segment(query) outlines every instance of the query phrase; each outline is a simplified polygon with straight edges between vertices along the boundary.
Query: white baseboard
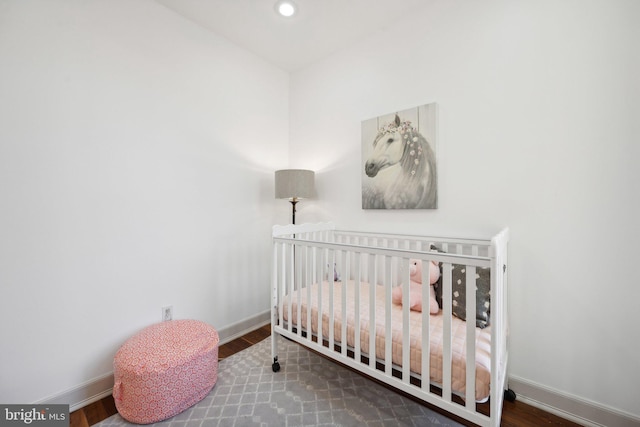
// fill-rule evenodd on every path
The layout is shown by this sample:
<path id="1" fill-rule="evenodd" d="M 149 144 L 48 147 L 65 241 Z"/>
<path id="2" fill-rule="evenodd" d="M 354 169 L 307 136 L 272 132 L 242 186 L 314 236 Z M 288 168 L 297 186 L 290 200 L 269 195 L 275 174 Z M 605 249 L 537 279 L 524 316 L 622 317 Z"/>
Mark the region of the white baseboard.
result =
<path id="1" fill-rule="evenodd" d="M 517 400 L 545 411 L 588 427 L 625 427 L 640 426 L 640 418 L 634 415 L 604 405 L 555 390 L 519 377 L 509 376 L 509 388 L 516 392 Z"/>
<path id="2" fill-rule="evenodd" d="M 113 371 L 95 379 L 34 403 L 37 404 L 69 404 L 70 408 L 70 412 L 72 412 L 108 396 L 112 393 L 114 382 Z M 242 336 L 247 333 L 270 323 L 271 310 L 264 312 L 218 330 L 220 345 L 224 344 Z"/>
<path id="3" fill-rule="evenodd" d="M 41 400 L 34 404 L 68 404 L 70 412 L 74 411 L 99 400 L 111 394 L 113 389 L 114 381 L 113 373 L 111 372 L 65 391 Z"/>
<path id="4" fill-rule="evenodd" d="M 225 344 L 250 332 L 256 329 L 271 323 L 271 310 L 266 311 L 221 329 L 217 331 L 220 339 L 220 345 Z"/>

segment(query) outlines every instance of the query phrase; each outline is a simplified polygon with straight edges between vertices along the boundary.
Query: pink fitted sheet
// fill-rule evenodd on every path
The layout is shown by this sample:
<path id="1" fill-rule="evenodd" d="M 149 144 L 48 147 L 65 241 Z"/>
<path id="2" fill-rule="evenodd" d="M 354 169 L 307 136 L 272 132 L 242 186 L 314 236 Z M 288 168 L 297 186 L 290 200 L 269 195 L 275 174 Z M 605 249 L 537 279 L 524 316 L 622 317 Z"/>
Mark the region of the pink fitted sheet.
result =
<path id="1" fill-rule="evenodd" d="M 489 397 L 490 373 L 491 327 L 481 329 L 475 327 L 476 358 L 475 362 L 476 378 L 475 396 L 477 401 L 484 401 Z M 456 317 L 452 317 L 452 379 L 451 386 L 454 393 L 464 395 L 466 390 L 466 322 Z M 325 339 L 329 339 L 330 319 L 329 304 L 331 286 L 333 286 L 334 328 L 334 340 L 338 343 L 342 343 L 342 282 L 322 282 L 322 334 Z M 435 384 L 442 384 L 443 372 L 443 316 L 441 311 L 435 315 L 430 315 L 430 356 L 429 360 L 430 374 L 430 381 Z M 318 284 L 310 285 L 311 303 L 307 303 L 308 296 L 307 287 L 291 293 L 292 325 L 298 325 L 298 301 L 301 309 L 301 328 L 308 331 L 308 323 L 307 307 L 311 306 L 311 330 L 313 334 L 318 334 Z M 422 313 L 410 310 L 410 371 L 422 375 L 421 363 L 422 355 Z M 362 354 L 369 354 L 369 339 L 371 327 L 369 298 L 370 294 L 370 285 L 365 282 L 360 282 L 360 342 Z M 383 286 L 376 286 L 375 293 L 376 355 L 377 359 L 384 359 L 385 351 L 385 292 Z M 392 363 L 402 366 L 402 329 L 403 319 L 402 306 L 391 304 L 392 328 Z M 355 348 L 355 282 L 349 279 L 346 286 L 346 299 L 347 345 Z M 284 297 L 281 308 L 285 322 L 289 320 L 288 297 Z"/>

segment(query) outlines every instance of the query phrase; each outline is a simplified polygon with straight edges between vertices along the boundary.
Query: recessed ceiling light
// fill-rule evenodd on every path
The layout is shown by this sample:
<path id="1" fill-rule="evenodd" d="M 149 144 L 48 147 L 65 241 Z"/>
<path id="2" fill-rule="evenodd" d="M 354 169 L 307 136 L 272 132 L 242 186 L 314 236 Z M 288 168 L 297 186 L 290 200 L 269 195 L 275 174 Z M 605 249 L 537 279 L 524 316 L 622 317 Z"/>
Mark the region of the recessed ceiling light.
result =
<path id="1" fill-rule="evenodd" d="M 280 1 L 276 3 L 276 9 L 279 14 L 285 17 L 289 17 L 293 16 L 296 12 L 297 9 L 295 4 L 293 2 L 289 1 Z"/>

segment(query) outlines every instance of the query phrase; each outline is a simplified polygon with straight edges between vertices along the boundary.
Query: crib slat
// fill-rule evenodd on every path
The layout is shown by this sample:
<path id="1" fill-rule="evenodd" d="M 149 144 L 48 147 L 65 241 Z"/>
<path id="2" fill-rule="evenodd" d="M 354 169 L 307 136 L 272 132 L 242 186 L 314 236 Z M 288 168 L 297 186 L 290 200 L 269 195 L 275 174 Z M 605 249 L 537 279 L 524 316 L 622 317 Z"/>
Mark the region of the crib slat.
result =
<path id="1" fill-rule="evenodd" d="M 349 275 L 347 251 L 343 251 L 342 254 L 343 255 L 342 259 L 343 273 L 345 278 L 342 282 L 341 291 L 342 289 L 341 298 L 341 352 L 345 357 L 347 354 L 347 303 L 346 305 L 347 297 L 347 287 L 348 281 L 345 279 L 349 277 Z M 333 281 L 334 280 L 333 276 L 330 280 Z"/>
<path id="2" fill-rule="evenodd" d="M 430 391 L 430 344 L 430 310 L 426 310 L 424 306 L 421 315 L 421 363 L 420 367 L 421 377 L 421 387 L 423 391 Z M 430 301 L 430 288 L 422 285 L 421 290 L 422 301 Z M 423 272 L 422 283 L 430 283 L 430 268 L 425 268 L 423 263 L 422 274 Z M 419 251 L 423 251 L 423 242 L 417 241 L 415 250 Z M 431 243 L 426 241 L 426 247 L 430 249 Z"/>
<path id="3" fill-rule="evenodd" d="M 451 339 L 452 335 L 452 278 L 451 263 L 443 263 L 443 290 L 442 294 L 443 312 L 443 365 L 442 369 L 443 379 L 443 394 L 442 398 L 447 402 L 451 402 L 451 377 L 452 343 Z"/>
<path id="4" fill-rule="evenodd" d="M 392 374 L 392 337 L 391 318 L 392 320 L 391 311 L 391 302 L 392 298 L 391 291 L 391 257 L 385 255 L 385 278 L 384 280 L 385 304 L 385 372 L 388 376 Z"/>
<path id="5" fill-rule="evenodd" d="M 296 277 L 294 287 L 297 291 L 297 317 L 296 328 L 298 336 L 302 336 L 301 307 L 302 306 L 301 302 L 302 292 L 301 293 L 302 285 L 302 275 L 303 271 L 302 266 L 302 256 L 303 248 L 306 253 L 306 248 L 302 247 L 297 248 L 297 254 L 298 256 L 296 260 L 296 250 L 294 247 L 294 258 L 296 266 Z"/>
<path id="6" fill-rule="evenodd" d="M 355 288 L 355 301 L 354 314 L 355 318 L 354 343 L 354 359 L 359 362 L 361 361 L 361 344 L 360 321 L 360 284 L 362 279 L 360 259 L 361 254 L 357 252 L 354 260 L 355 282 L 354 284 Z"/>
<path id="7" fill-rule="evenodd" d="M 313 248 L 308 248 L 306 260 L 307 268 L 306 298 L 307 304 L 307 323 L 306 321 L 307 329 L 307 339 L 312 341 L 312 310 L 310 302 L 311 302 L 311 285 L 313 282 L 315 270 L 315 255 L 316 247 L 311 247 Z"/>
<path id="8" fill-rule="evenodd" d="M 476 267 L 467 265 L 465 268 L 466 272 L 466 342 L 467 346 L 466 357 L 466 404 L 467 408 L 471 409 L 475 408 L 475 380 L 476 330 Z"/>
<path id="9" fill-rule="evenodd" d="M 422 310 L 422 336 L 421 373 L 421 387 L 423 391 L 430 391 L 430 355 L 431 351 L 430 344 L 430 313 L 426 310 Z M 431 297 L 427 294 L 428 290 L 423 287 L 422 291 L 423 301 L 425 301 Z"/>
<path id="10" fill-rule="evenodd" d="M 279 290 L 278 281 L 278 250 L 279 244 L 273 240 L 272 278 L 271 299 L 271 320 L 272 330 L 276 325 L 282 325 L 281 320 L 279 324 L 276 322 L 281 319 L 282 311 L 279 307 L 279 302 L 280 300 L 278 290 Z M 276 361 L 278 354 L 277 343 L 273 336 L 271 342 L 271 361 Z"/>
<path id="11" fill-rule="evenodd" d="M 329 288 L 329 347 L 333 352 L 335 341 L 335 333 L 334 329 L 335 325 L 334 300 L 334 287 L 330 285 Z M 329 265 L 332 266 L 335 264 L 335 251 L 330 249 L 328 258 L 329 260 Z"/>
<path id="12" fill-rule="evenodd" d="M 403 300 L 402 309 L 403 321 L 402 356 L 403 357 L 402 366 L 402 378 L 405 383 L 410 383 L 410 353 L 411 351 L 410 326 L 410 261 L 408 258 L 403 258 L 401 266 L 401 286 L 403 286 Z"/>
<path id="13" fill-rule="evenodd" d="M 430 310 L 422 309 L 422 336 L 421 381 L 421 389 L 425 391 L 430 391 L 430 355 L 431 351 L 430 344 Z M 426 286 L 422 286 L 422 301 L 430 301 L 430 289 Z M 429 268 L 423 268 L 423 283 L 430 283 L 430 281 L 425 281 L 424 275 L 426 269 L 427 277 L 429 277 Z"/>
<path id="14" fill-rule="evenodd" d="M 288 256 L 290 260 L 289 263 L 289 270 L 286 274 L 288 279 L 287 284 L 287 294 L 292 295 L 294 282 L 295 268 L 294 249 L 294 244 L 290 244 L 292 245 L 288 245 L 289 252 Z M 288 311 L 288 322 L 287 328 L 290 333 L 293 327 L 292 309 L 293 303 L 290 298 L 287 309 Z"/>
<path id="15" fill-rule="evenodd" d="M 318 307 L 317 328 L 317 343 L 322 346 L 324 333 L 323 328 L 322 315 L 323 311 L 322 286 L 317 286 Z M 316 279 L 315 283 L 322 284 L 322 267 L 324 259 L 325 250 L 318 250 L 317 256 Z"/>
<path id="16" fill-rule="evenodd" d="M 278 295 L 278 302 L 282 301 L 284 293 L 284 289 L 286 289 L 286 264 L 285 247 L 285 243 L 281 243 L 279 246 L 280 254 L 281 264 L 279 268 L 279 284 L 275 285 L 277 286 L 276 295 Z M 282 307 L 278 306 L 279 314 L 279 326 L 282 327 L 284 326 L 284 315 Z"/>
<path id="17" fill-rule="evenodd" d="M 376 312 L 375 308 L 376 294 L 376 286 L 370 286 L 369 305 L 370 313 L 369 336 L 369 366 L 374 370 L 376 366 L 376 344 L 375 340 L 376 332 Z M 369 278 L 373 284 L 377 283 L 376 276 L 375 262 L 378 255 L 371 254 L 369 257 Z"/>

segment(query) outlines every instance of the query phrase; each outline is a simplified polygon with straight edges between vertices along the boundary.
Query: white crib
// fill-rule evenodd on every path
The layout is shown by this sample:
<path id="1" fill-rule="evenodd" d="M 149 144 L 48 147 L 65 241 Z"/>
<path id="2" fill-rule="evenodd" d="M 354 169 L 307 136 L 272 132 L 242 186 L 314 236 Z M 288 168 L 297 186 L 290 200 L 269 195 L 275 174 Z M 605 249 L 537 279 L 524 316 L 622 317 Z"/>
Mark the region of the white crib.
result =
<path id="1" fill-rule="evenodd" d="M 507 251 L 509 234 L 507 229 L 486 240 L 367 233 L 336 230 L 333 223 L 273 226 L 272 305 L 272 352 L 274 373 L 279 370 L 276 335 L 281 335 L 384 383 L 481 426 L 500 426 L 503 398 L 515 399 L 515 394 L 506 387 L 508 350 L 507 301 Z M 435 315 L 428 314 L 429 287 L 422 285 L 422 296 L 427 308 L 420 313 L 409 309 L 410 287 L 402 286 L 402 305 L 393 304 L 391 299 L 392 287 L 410 283 L 409 265 L 411 259 L 425 264 L 433 260 L 441 264 L 441 311 Z M 476 287 L 480 285 L 481 271 L 491 303 L 486 322 L 474 321 L 479 315 L 476 300 Z M 460 293 L 467 293 L 463 312 L 457 302 Z M 429 283 L 429 268 L 423 268 L 422 283 Z"/>

